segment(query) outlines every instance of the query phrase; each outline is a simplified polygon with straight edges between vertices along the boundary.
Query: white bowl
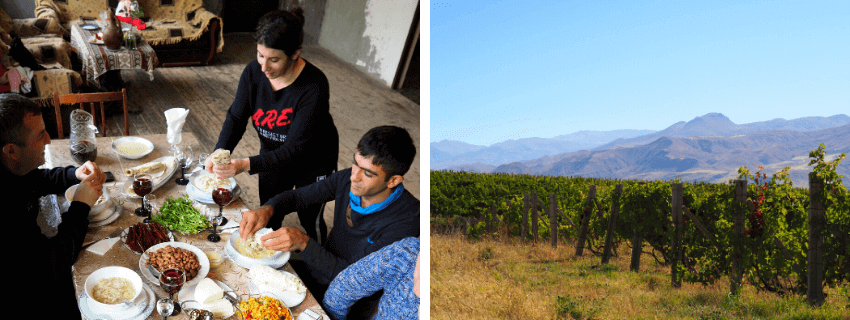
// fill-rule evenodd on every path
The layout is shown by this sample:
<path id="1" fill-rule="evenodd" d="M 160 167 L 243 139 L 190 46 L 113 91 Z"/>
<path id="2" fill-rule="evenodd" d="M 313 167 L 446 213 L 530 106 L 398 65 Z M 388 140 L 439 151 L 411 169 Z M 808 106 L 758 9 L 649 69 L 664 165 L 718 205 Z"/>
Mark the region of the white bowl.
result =
<path id="1" fill-rule="evenodd" d="M 125 158 L 132 159 L 138 159 L 143 157 L 149 154 L 154 150 L 154 146 L 152 142 L 146 139 L 140 137 L 128 136 L 129 137 L 124 137 L 114 140 L 111 145 L 112 150 L 121 156 Z M 137 143 L 141 145 L 144 149 L 138 153 L 130 154 L 119 151 L 117 147 L 123 142 L 133 143 Z"/>
<path id="2" fill-rule="evenodd" d="M 124 303 L 112 304 L 106 304 L 96 301 L 93 297 L 92 291 L 95 286 L 100 280 L 114 277 L 118 277 L 128 279 L 132 284 L 136 294 L 133 298 L 128 300 L 132 302 L 144 291 L 141 277 L 134 271 L 128 268 L 117 266 L 109 266 L 97 270 L 88 276 L 85 282 L 84 287 L 87 296 L 90 298 L 88 302 L 95 307 L 102 310 L 110 312 L 118 312 L 131 308 Z"/>
<path id="3" fill-rule="evenodd" d="M 107 208 L 110 201 L 110 195 L 104 187 L 102 197 L 104 197 L 104 201 L 102 201 L 98 204 L 92 205 L 89 215 L 91 217 L 97 216 L 101 213 Z M 79 184 L 75 184 L 67 189 L 65 192 L 65 197 L 68 202 L 73 201 L 73 197 Z"/>
<path id="4" fill-rule="evenodd" d="M 228 240 L 226 244 L 232 248 L 238 255 L 247 260 L 261 264 L 268 265 L 272 262 L 280 258 L 284 251 L 277 251 L 268 258 L 260 259 L 250 257 L 246 256 L 240 252 L 236 246 L 236 241 L 241 240 L 239 230 L 235 230 L 237 231 L 233 231 L 231 236 Z M 269 228 L 263 228 L 255 232 L 269 231 Z"/>

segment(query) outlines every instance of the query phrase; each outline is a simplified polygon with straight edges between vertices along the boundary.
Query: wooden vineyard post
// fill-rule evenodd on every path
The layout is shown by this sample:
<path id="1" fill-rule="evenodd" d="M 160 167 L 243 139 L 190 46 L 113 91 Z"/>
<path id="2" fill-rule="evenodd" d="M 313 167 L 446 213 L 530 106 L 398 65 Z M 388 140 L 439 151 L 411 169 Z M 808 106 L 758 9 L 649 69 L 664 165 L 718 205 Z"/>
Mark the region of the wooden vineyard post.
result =
<path id="1" fill-rule="evenodd" d="M 490 232 L 496 232 L 498 231 L 499 221 L 497 214 L 498 213 L 496 203 L 493 203 L 491 207 L 492 224 L 493 230 Z"/>
<path id="2" fill-rule="evenodd" d="M 720 247 L 717 242 L 715 237 L 708 230 L 696 216 L 692 213 L 691 213 L 689 209 L 683 205 L 682 208 L 683 211 L 695 225 L 709 240 L 715 248 L 720 249 Z"/>
<path id="3" fill-rule="evenodd" d="M 503 213 L 502 221 L 505 222 L 505 226 L 506 226 L 506 235 L 509 236 L 510 234 L 510 228 L 507 228 L 507 223 L 504 221 L 506 221 L 508 215 L 511 211 L 511 205 L 512 203 L 510 199 L 506 199 L 506 210 L 504 215 Z"/>
<path id="4" fill-rule="evenodd" d="M 588 227 L 592 210 L 589 208 L 592 204 L 596 194 L 596 185 L 590 185 L 588 196 L 584 210 L 583 210 L 579 233 L 579 238 L 576 245 L 576 256 L 582 256 L 585 242 L 587 235 L 588 231 Z"/>
<path id="5" fill-rule="evenodd" d="M 491 234 L 492 230 L 491 220 L 493 219 L 486 217 L 488 216 L 483 216 L 483 218 L 485 222 L 485 228 L 486 232 Z M 491 208 L 487 208 L 487 212 L 488 210 L 491 214 L 492 216 L 492 212 Z"/>
<path id="6" fill-rule="evenodd" d="M 730 276 L 730 292 L 734 295 L 740 294 L 743 272 L 741 264 L 743 247 L 744 227 L 744 217 L 747 206 L 746 201 L 748 197 L 747 188 L 747 180 L 735 180 L 735 201 L 738 205 L 738 209 L 733 214 L 732 270 Z"/>
<path id="7" fill-rule="evenodd" d="M 681 247 L 682 236 L 683 230 L 682 223 L 683 187 L 683 183 L 672 183 L 672 219 L 674 226 L 671 247 L 673 255 L 671 266 L 671 286 L 675 288 L 681 288 L 681 279 L 678 278 L 676 270 L 679 264 L 683 259 L 683 251 Z"/>
<path id="8" fill-rule="evenodd" d="M 622 193 L 622 184 L 617 184 L 614 191 L 614 199 L 609 217 L 603 254 L 601 264 L 607 264 L 612 252 L 613 240 L 616 229 L 619 212 L 619 197 Z"/>
<path id="9" fill-rule="evenodd" d="M 538 239 L 538 228 L 539 216 L 537 208 L 537 204 L 538 200 L 537 195 L 535 190 L 531 190 L 531 195 L 530 203 L 531 209 L 531 224 L 532 238 L 535 243 Z"/>
<path id="10" fill-rule="evenodd" d="M 528 231 L 528 212 L 530 204 L 529 195 L 528 193 L 523 193 L 523 206 L 522 213 L 521 232 L 521 236 L 523 240 L 527 239 Z"/>
<path id="11" fill-rule="evenodd" d="M 824 205 L 820 198 L 823 191 L 823 181 L 818 180 L 814 172 L 809 174 L 809 192 L 810 202 L 809 209 L 808 246 L 807 293 L 807 302 L 813 306 L 818 306 L 822 305 L 824 301 L 823 286 L 823 246 L 822 232 L 825 224 Z"/>
<path id="12" fill-rule="evenodd" d="M 642 251 L 642 243 L 643 239 L 642 232 L 642 227 L 639 225 L 635 227 L 633 240 L 632 241 L 632 249 L 630 265 L 630 271 L 639 272 L 640 268 L 640 258 Z M 641 215 L 646 211 L 646 200 L 645 198 L 641 200 L 640 207 L 640 212 L 632 212 L 632 214 L 636 216 L 636 220 L 640 221 L 642 219 Z M 645 182 L 638 182 L 641 189 L 645 186 Z"/>
<path id="13" fill-rule="evenodd" d="M 551 193 L 549 197 L 549 216 L 550 222 L 551 244 L 553 247 L 557 247 L 558 233 L 557 235 L 558 222 L 556 209 L 557 209 L 556 197 L 556 193 Z"/>

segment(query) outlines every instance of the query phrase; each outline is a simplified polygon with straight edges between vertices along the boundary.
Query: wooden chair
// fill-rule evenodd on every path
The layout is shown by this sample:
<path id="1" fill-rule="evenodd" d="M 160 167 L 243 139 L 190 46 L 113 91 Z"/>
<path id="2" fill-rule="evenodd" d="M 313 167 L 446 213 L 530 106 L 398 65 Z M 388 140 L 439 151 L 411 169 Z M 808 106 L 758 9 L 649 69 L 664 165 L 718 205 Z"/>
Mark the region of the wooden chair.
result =
<path id="1" fill-rule="evenodd" d="M 59 140 L 63 138 L 63 129 L 62 118 L 60 110 L 60 106 L 64 104 L 79 104 L 79 108 L 86 111 L 85 104 L 88 104 L 95 124 L 97 123 L 95 109 L 95 103 L 99 102 L 100 106 L 101 124 L 100 130 L 103 136 L 106 137 L 104 102 L 115 101 L 122 101 L 124 114 L 124 135 L 129 135 L 129 124 L 126 89 L 122 88 L 121 92 L 85 93 L 81 93 L 60 95 L 57 93 L 53 93 L 53 102 L 55 109 L 57 124 L 57 131 Z"/>

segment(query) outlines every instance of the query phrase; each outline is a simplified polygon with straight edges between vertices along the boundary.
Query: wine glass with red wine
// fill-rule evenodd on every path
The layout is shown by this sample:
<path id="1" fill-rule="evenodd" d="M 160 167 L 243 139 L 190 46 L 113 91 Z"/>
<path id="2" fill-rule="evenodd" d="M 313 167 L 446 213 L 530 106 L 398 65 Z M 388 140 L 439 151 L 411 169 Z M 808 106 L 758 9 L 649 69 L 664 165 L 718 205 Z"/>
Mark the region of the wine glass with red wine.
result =
<path id="1" fill-rule="evenodd" d="M 174 303 L 174 309 L 171 315 L 173 316 L 178 314 L 182 311 L 180 305 L 176 302 L 174 302 L 173 295 L 178 292 L 179 292 L 186 280 L 185 272 L 180 267 L 168 267 L 162 271 L 159 278 L 160 286 L 165 292 L 169 294 L 169 299 Z"/>
<path id="2" fill-rule="evenodd" d="M 142 198 L 142 206 L 136 209 L 135 212 L 136 215 L 142 217 L 150 217 L 150 212 L 145 204 L 144 196 L 148 194 L 152 191 L 153 182 L 151 176 L 147 174 L 138 174 L 134 176 L 133 185 L 133 190 L 138 196 Z"/>
<path id="3" fill-rule="evenodd" d="M 232 189 L 228 186 L 222 186 L 215 188 L 212 192 L 212 197 L 214 202 L 219 205 L 220 210 L 218 215 L 212 219 L 213 228 L 213 232 L 209 237 L 208 235 L 208 240 L 212 242 L 217 242 L 220 240 L 220 236 L 217 233 L 217 226 L 221 226 L 226 224 L 228 220 L 222 215 L 223 207 L 229 204 L 233 199 Z"/>

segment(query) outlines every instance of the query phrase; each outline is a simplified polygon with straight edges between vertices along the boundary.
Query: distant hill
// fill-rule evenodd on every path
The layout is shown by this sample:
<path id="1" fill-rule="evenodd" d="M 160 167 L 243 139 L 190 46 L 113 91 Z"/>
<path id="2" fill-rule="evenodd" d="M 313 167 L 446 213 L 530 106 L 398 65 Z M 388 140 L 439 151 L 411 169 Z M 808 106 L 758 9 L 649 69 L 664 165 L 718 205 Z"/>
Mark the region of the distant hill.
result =
<path id="1" fill-rule="evenodd" d="M 496 165 L 525 160 L 535 159 L 552 154 L 557 154 L 585 149 L 591 149 L 603 144 L 619 139 L 635 137 L 655 132 L 651 130 L 616 130 L 612 131 L 581 131 L 570 134 L 562 135 L 551 138 L 526 138 L 506 141 L 487 146 L 469 144 L 464 142 L 449 140 L 430 143 L 431 151 L 430 160 L 432 170 L 440 170 L 444 169 L 459 170 L 458 168 L 471 165 L 477 168 L 486 168 L 486 165 L 491 165 L 494 169 Z"/>
<path id="2" fill-rule="evenodd" d="M 603 150 L 583 151 L 560 154 L 530 161 L 505 164 L 497 167 L 493 172 L 503 172 L 563 176 L 575 176 L 609 178 L 627 178 L 651 180 L 680 178 L 685 181 L 725 182 L 737 176 L 737 169 L 745 165 L 754 173 L 759 166 L 763 166 L 768 176 L 787 166 L 792 168 L 790 172 L 795 186 L 806 187 L 808 172 L 812 171 L 808 164 L 808 153 L 822 143 L 826 144 L 829 160 L 842 152 L 850 154 L 850 124 L 831 128 L 807 131 L 780 130 L 756 131 L 725 136 L 708 135 L 707 128 L 726 128 L 727 132 L 740 132 L 742 126 L 736 126 L 719 114 L 710 114 L 679 126 L 674 130 L 688 130 L 692 132 L 701 132 L 706 135 L 694 137 L 677 137 L 665 136 L 659 137 L 649 143 L 630 147 L 617 147 Z M 780 127 L 803 126 L 806 121 L 791 122 L 771 121 L 748 127 L 768 127 L 775 124 Z M 839 168 L 839 173 L 850 179 L 850 163 L 845 161 Z M 835 123 L 846 117 L 828 117 Z M 808 127 L 819 127 L 822 123 L 808 123 Z"/>
<path id="3" fill-rule="evenodd" d="M 477 163 L 452 166 L 444 169 L 446 170 L 459 171 L 474 172 L 483 173 L 488 173 L 492 171 L 497 167 L 496 165 L 480 163 L 481 162 Z"/>
<path id="4" fill-rule="evenodd" d="M 672 125 L 666 129 L 638 137 L 618 139 L 595 148 L 592 150 L 601 150 L 619 147 L 629 147 L 646 144 L 663 137 L 721 136 L 725 136 L 762 131 L 779 130 L 787 130 L 801 132 L 818 130 L 842 126 L 850 123 L 850 116 L 844 115 L 837 115 L 829 117 L 807 117 L 790 120 L 778 119 L 739 125 L 734 123 L 721 113 L 710 113 L 687 122 L 682 121 Z"/>

